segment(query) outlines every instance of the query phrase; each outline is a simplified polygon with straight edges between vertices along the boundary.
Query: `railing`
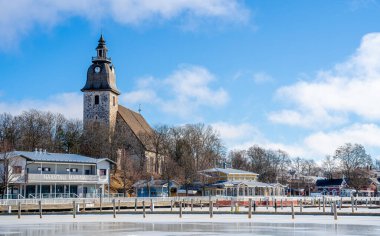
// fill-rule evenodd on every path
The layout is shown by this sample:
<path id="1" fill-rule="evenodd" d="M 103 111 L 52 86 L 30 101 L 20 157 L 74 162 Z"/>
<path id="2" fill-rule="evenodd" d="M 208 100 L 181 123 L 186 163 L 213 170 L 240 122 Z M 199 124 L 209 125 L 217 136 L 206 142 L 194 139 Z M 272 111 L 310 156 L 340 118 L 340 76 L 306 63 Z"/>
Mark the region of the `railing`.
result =
<path id="1" fill-rule="evenodd" d="M 103 61 L 101 60 L 111 61 L 111 57 L 105 57 L 107 58 L 101 57 L 92 57 L 92 61 L 98 61 L 96 60 Z"/>
<path id="2" fill-rule="evenodd" d="M 281 201 L 279 200 L 296 201 L 302 200 L 305 204 L 314 202 L 319 199 L 324 199 L 328 202 L 336 200 L 343 200 L 343 202 L 351 202 L 352 199 L 349 197 L 323 197 L 325 198 L 317 197 L 265 197 L 261 196 L 251 197 L 225 197 L 227 196 L 217 197 L 200 196 L 192 197 L 143 197 L 145 198 L 139 197 L 138 198 L 132 197 L 123 197 L 117 198 L 116 196 L 108 195 L 97 195 L 97 197 L 91 198 L 79 198 L 73 194 L 71 194 L 66 196 L 70 198 L 52 198 L 10 199 L 0 199 L 0 205 L 16 205 L 20 202 L 22 204 L 38 204 L 39 200 L 43 204 L 71 204 L 76 198 L 76 201 L 84 201 L 88 203 L 92 203 L 99 202 L 101 198 L 102 203 L 111 203 L 113 199 L 117 199 L 125 203 L 133 203 L 137 200 L 139 202 L 143 201 L 147 202 L 158 203 L 163 202 L 170 203 L 171 201 L 176 202 L 182 201 L 189 202 L 193 199 L 195 203 L 201 201 L 206 203 L 211 200 L 216 202 L 216 200 L 221 201 L 225 200 L 235 202 L 248 201 L 249 198 L 255 201 Z M 355 200 L 360 201 L 362 204 L 369 200 L 372 201 L 380 202 L 380 197 L 355 197 Z"/>
<path id="3" fill-rule="evenodd" d="M 0 194 L 0 199 L 17 199 L 24 198 L 22 195 L 18 194 Z"/>
<path id="4" fill-rule="evenodd" d="M 41 198 L 44 199 L 61 198 L 79 198 L 79 196 L 77 194 L 73 193 L 43 193 L 41 194 L 36 194 L 34 198 L 41 199 Z"/>
<path id="5" fill-rule="evenodd" d="M 61 182 L 74 181 L 90 181 L 95 182 L 99 181 L 99 176 L 95 175 L 77 175 L 59 174 L 28 174 L 28 181 L 29 183 L 33 182 L 50 181 L 57 181 Z"/>

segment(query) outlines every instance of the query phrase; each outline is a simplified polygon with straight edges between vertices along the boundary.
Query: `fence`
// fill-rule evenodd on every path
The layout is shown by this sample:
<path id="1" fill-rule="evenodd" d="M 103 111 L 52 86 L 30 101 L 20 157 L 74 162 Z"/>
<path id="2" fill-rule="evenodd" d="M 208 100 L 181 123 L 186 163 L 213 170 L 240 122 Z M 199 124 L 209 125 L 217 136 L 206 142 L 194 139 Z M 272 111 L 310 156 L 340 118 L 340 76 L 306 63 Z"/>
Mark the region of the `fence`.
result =
<path id="1" fill-rule="evenodd" d="M 95 195 L 92 197 L 81 198 L 75 195 L 67 196 L 61 198 L 57 197 L 47 198 L 39 198 L 39 196 L 34 196 L 31 198 L 7 199 L 0 199 L 0 205 L 17 205 L 18 203 L 25 204 L 37 204 L 40 200 L 42 204 L 71 204 L 74 200 L 78 202 L 94 203 L 100 201 L 104 203 L 112 203 L 113 199 L 127 203 L 134 203 L 137 198 L 138 203 L 143 201 L 156 203 L 165 202 L 177 202 L 182 201 L 189 202 L 193 201 L 195 203 L 201 201 L 205 203 L 211 200 L 215 202 L 218 201 L 241 202 L 246 203 L 251 199 L 256 202 L 272 202 L 272 203 L 281 201 L 293 202 L 302 201 L 305 205 L 314 203 L 319 200 L 324 200 L 329 202 L 334 201 L 341 200 L 344 202 L 351 202 L 353 198 L 349 197 L 287 197 L 283 196 L 273 197 L 275 196 L 267 197 L 261 196 L 249 197 L 245 197 L 209 196 L 180 197 L 137 197 L 139 198 L 131 197 L 124 197 L 119 194 L 106 194 L 102 195 Z M 380 202 L 380 197 L 356 197 L 355 200 L 361 202 L 375 201 Z"/>

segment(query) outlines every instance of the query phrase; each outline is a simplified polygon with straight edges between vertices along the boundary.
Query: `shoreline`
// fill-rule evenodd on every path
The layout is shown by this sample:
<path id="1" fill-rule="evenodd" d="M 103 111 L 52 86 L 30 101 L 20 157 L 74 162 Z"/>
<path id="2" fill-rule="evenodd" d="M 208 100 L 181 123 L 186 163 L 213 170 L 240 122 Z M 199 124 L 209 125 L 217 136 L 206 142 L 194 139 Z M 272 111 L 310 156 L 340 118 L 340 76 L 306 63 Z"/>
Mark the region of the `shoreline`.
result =
<path id="1" fill-rule="evenodd" d="M 339 212 L 337 216 L 361 216 L 376 217 L 380 217 L 380 212 L 357 212 L 353 213 L 349 212 Z M 328 211 L 324 212 L 317 212 L 313 211 L 309 212 L 305 211 L 303 212 L 294 212 L 295 216 L 306 216 L 310 215 L 319 216 L 333 216 L 333 213 Z M 88 215 L 113 215 L 113 211 L 105 210 L 101 212 L 97 211 L 77 212 L 75 216 Z M 291 212 L 277 212 L 259 211 L 255 211 L 257 212 L 252 212 L 252 216 L 257 215 L 274 215 L 291 216 Z M 146 215 L 173 215 L 178 216 L 180 212 L 161 211 L 157 210 L 153 212 L 147 210 Z M 246 211 L 234 212 L 226 211 L 214 211 L 213 215 L 246 215 L 249 213 Z M 71 216 L 73 215 L 72 211 L 64 211 L 60 212 L 44 212 L 43 216 L 61 215 L 60 216 L 66 215 Z M 185 215 L 209 215 L 209 211 L 197 211 L 187 212 L 183 211 L 182 214 Z M 123 211 L 115 213 L 118 215 L 144 215 L 141 211 L 136 212 L 130 211 Z M 22 212 L 21 218 L 24 216 L 37 216 L 40 214 L 37 212 Z M 9 216 L 13 216 L 17 217 L 18 213 L 13 212 L 10 214 L 0 214 L 0 217 Z"/>
<path id="2" fill-rule="evenodd" d="M 182 218 L 174 214 L 146 214 L 145 219 L 142 215 L 130 214 L 122 214 L 118 215 L 114 219 L 112 214 L 103 215 L 99 218 L 99 214 L 78 214 L 74 219 L 72 215 L 45 215 L 40 219 L 38 215 L 25 215 L 18 219 L 16 215 L 0 215 L 0 227 L 5 226 L 11 226 L 35 224 L 56 224 L 79 223 L 142 223 L 165 224 L 198 223 L 223 223 L 227 224 L 242 223 L 284 223 L 307 224 L 341 225 L 345 224 L 352 225 L 378 225 L 380 221 L 380 216 L 340 216 L 336 221 L 332 215 L 295 215 L 295 219 L 291 219 L 291 215 L 253 214 L 250 220 L 246 215 L 236 214 L 216 214 L 211 218 L 205 214 L 188 214 L 183 214 Z"/>

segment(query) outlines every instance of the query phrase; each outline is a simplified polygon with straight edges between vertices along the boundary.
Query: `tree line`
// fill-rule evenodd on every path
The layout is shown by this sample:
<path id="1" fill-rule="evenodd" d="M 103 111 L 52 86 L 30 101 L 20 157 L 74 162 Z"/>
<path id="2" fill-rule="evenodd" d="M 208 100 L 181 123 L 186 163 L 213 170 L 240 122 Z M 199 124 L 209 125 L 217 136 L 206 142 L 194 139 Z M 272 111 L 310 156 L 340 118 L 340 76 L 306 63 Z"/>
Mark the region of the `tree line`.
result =
<path id="1" fill-rule="evenodd" d="M 56 114 L 35 110 L 30 110 L 16 116 L 5 113 L 0 114 L 0 153 L 8 153 L 13 150 L 33 151 L 42 149 L 51 152 L 80 154 L 97 158 L 102 158 L 106 157 L 119 163 L 119 167 L 113 174 L 113 189 L 118 191 L 122 190 L 125 193 L 133 191 L 131 185 L 139 179 L 161 178 L 169 181 L 175 180 L 182 184 L 189 186 L 197 181 L 198 171 L 220 165 L 225 155 L 225 149 L 218 134 L 212 127 L 201 124 L 190 124 L 182 126 L 157 126 L 151 134 L 141 134 L 140 139 L 147 139 L 150 144 L 149 150 L 157 157 L 148 159 L 143 155 L 130 155 L 134 153 L 139 154 L 140 149 L 135 147 L 139 145 L 125 141 L 131 139 L 127 136 L 132 134 L 126 131 L 127 127 L 117 127 L 118 132 L 110 133 L 108 127 L 98 123 L 86 124 L 86 129 L 83 129 L 83 123 L 79 120 L 66 119 L 62 114 Z M 153 168 L 147 170 L 147 165 Z M 2 159 L 6 159 L 3 154 Z M 146 163 L 152 160 L 152 163 Z"/>
<path id="2" fill-rule="evenodd" d="M 373 160 L 362 145 L 348 143 L 337 148 L 333 154 L 325 157 L 318 165 L 313 158 L 292 157 L 286 152 L 282 150 L 271 150 L 255 145 L 244 150 L 233 150 L 228 153 L 217 131 L 210 126 L 202 124 L 192 124 L 177 126 L 158 125 L 154 128 L 154 132 L 147 134 L 139 138 L 148 140 L 154 157 L 149 159 L 132 157 L 131 152 L 131 144 L 126 142 L 128 132 L 124 132 L 122 126 L 117 134 L 110 134 L 108 128 L 98 124 L 91 125 L 84 130 L 82 121 L 65 118 L 62 114 L 57 114 L 35 110 L 30 110 L 16 116 L 5 113 L 0 114 L 0 152 L 2 153 L 12 150 L 33 151 L 40 148 L 45 149 L 49 152 L 81 154 L 97 158 L 106 157 L 119 162 L 119 169 L 113 174 L 114 182 L 113 189 L 126 193 L 132 191 L 131 184 L 141 179 L 160 178 L 169 181 L 174 179 L 188 188 L 203 181 L 198 174 L 200 170 L 216 167 L 222 167 L 224 163 L 229 163 L 231 167 L 249 171 L 259 174 L 259 181 L 270 183 L 278 182 L 284 184 L 296 176 L 324 176 L 328 178 L 340 178 L 345 177 L 351 180 L 351 184 L 358 188 L 364 185 L 366 180 L 369 176 L 369 170 L 375 166 L 380 168 L 380 160 Z"/>
<path id="3" fill-rule="evenodd" d="M 338 147 L 332 155 L 327 155 L 318 165 L 314 159 L 310 159 L 298 157 L 291 158 L 284 150 L 272 150 L 263 148 L 255 145 L 245 150 L 235 150 L 230 152 L 228 157 L 231 162 L 233 167 L 236 168 L 254 172 L 259 174 L 259 180 L 265 182 L 273 183 L 278 182 L 284 184 L 288 184 L 292 179 L 296 179 L 304 187 L 309 185 L 308 179 L 313 179 L 313 177 L 324 177 L 328 179 L 345 178 L 348 182 L 349 187 L 358 190 L 369 185 L 370 178 L 374 177 L 371 171 L 373 169 L 380 169 L 380 160 L 374 159 L 367 153 L 363 145 L 357 144 L 347 143 Z"/>

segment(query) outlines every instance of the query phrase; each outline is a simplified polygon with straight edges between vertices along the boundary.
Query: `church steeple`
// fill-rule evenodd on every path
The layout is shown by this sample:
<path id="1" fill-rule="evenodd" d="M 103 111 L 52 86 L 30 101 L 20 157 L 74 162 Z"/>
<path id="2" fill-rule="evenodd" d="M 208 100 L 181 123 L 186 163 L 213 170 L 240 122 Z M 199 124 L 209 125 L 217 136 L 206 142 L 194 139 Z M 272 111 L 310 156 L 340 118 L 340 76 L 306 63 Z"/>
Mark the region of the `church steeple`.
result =
<path id="1" fill-rule="evenodd" d="M 94 122 L 100 122 L 109 126 L 111 132 L 115 126 L 118 107 L 118 95 L 120 95 L 116 85 L 116 80 L 115 69 L 111 61 L 111 59 L 106 56 L 108 51 L 103 35 L 101 35 L 96 48 L 97 56 L 92 58 L 92 62 L 87 71 L 87 78 L 85 86 L 81 90 L 84 96 L 84 101 L 83 120 L 85 125 Z"/>
<path id="2" fill-rule="evenodd" d="M 96 47 L 97 55 L 96 57 L 92 57 L 92 64 L 89 68 L 87 72 L 87 80 L 85 85 L 82 89 L 81 92 L 88 91 L 95 91 L 93 90 L 102 91 L 111 91 L 119 96 L 120 93 L 117 88 L 116 84 L 116 80 L 115 69 L 111 62 L 111 58 L 108 58 L 107 55 L 108 50 L 104 39 L 102 33 L 98 42 L 98 46 Z"/>
<path id="3" fill-rule="evenodd" d="M 94 60 L 92 61 L 97 61 L 102 60 L 109 61 L 110 63 L 111 59 L 109 58 L 107 58 L 107 52 L 108 50 L 106 46 L 106 41 L 104 39 L 102 33 L 98 41 L 98 45 L 96 49 L 97 51 L 97 57 L 92 59 Z"/>

